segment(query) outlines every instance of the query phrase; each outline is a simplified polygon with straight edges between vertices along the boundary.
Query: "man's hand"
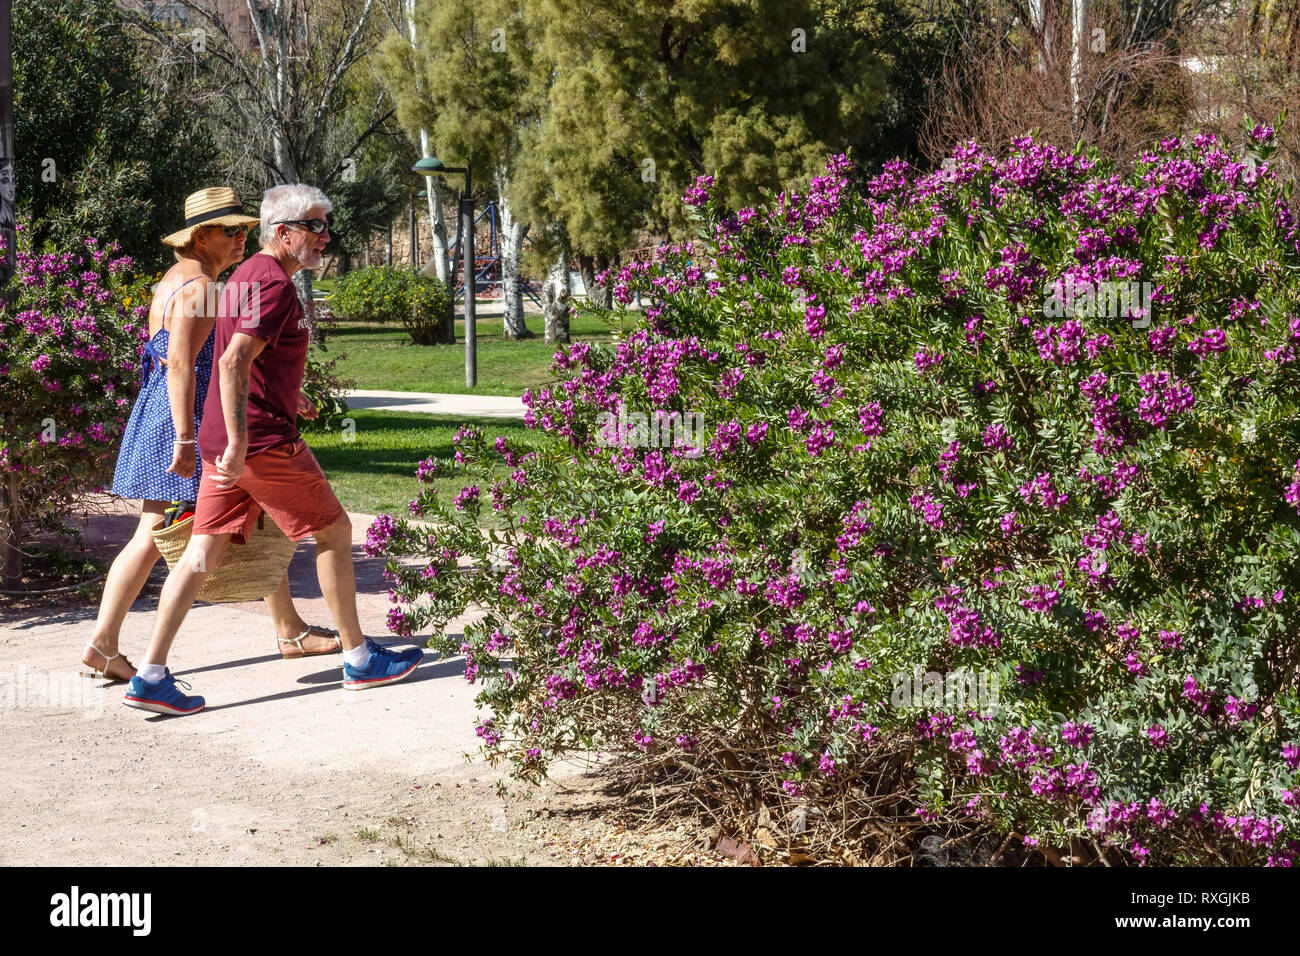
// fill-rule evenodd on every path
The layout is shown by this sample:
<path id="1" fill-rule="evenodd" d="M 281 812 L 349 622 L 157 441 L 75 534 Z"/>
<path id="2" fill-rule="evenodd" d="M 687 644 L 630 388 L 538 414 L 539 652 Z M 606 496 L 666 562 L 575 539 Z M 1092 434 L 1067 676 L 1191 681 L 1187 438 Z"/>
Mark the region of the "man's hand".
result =
<path id="1" fill-rule="evenodd" d="M 190 478 L 194 475 L 196 468 L 196 461 L 195 444 L 191 443 L 175 444 L 174 449 L 173 459 L 166 471 L 177 475 L 182 478 Z"/>
<path id="2" fill-rule="evenodd" d="M 312 421 L 318 417 L 319 411 L 310 399 L 305 393 L 300 392 L 297 412 L 299 416 Z"/>
<path id="3" fill-rule="evenodd" d="M 242 474 L 244 467 L 247 445 L 239 442 L 228 442 L 225 450 L 215 461 L 215 473 L 210 476 L 218 486 L 224 489 L 235 486 Z"/>

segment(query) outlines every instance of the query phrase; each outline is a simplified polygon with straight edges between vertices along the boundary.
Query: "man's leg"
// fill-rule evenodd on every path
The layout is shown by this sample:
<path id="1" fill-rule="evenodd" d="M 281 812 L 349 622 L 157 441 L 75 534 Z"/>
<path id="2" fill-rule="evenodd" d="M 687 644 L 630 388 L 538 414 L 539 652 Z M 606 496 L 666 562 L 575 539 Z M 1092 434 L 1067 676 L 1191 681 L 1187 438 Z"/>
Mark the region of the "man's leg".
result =
<path id="1" fill-rule="evenodd" d="M 356 604 L 356 588 L 352 556 L 352 525 L 315 459 L 301 439 L 268 450 L 245 462 L 245 487 L 256 502 L 293 541 L 311 535 L 317 541 L 317 570 L 319 584 L 333 615 L 343 649 L 344 690 L 360 690 L 404 679 L 419 663 L 424 654 L 418 647 L 397 652 L 371 641 L 362 634 Z"/>
<path id="2" fill-rule="evenodd" d="M 350 651 L 362 645 L 364 640 L 360 627 L 356 601 L 355 576 L 352 555 L 352 526 L 345 511 L 330 525 L 313 533 L 317 547 L 317 572 L 319 584 L 339 630 L 344 650 Z"/>
<path id="3" fill-rule="evenodd" d="M 186 695 L 176 688 L 176 678 L 168 676 L 165 664 L 172 641 L 179 630 L 207 574 L 219 565 L 229 545 L 232 533 L 194 534 L 181 558 L 169 575 L 161 593 L 153 631 L 142 665 L 131 681 L 123 702 L 127 706 L 148 711 L 172 715 L 186 715 L 196 713 L 204 708 L 205 702 L 202 697 Z"/>
<path id="4" fill-rule="evenodd" d="M 198 534 L 193 536 L 181 559 L 170 573 L 160 595 L 153 632 L 143 661 L 144 665 L 165 666 L 170 647 L 193 603 L 206 576 L 219 565 L 229 546 L 231 533 L 210 535 Z"/>

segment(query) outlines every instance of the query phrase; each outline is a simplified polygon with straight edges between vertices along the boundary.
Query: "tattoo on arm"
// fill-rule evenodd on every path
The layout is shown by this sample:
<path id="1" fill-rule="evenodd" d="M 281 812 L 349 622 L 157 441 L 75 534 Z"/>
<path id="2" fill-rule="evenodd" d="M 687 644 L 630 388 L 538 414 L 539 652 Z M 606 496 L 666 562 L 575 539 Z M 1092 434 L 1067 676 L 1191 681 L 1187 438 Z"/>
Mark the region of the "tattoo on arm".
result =
<path id="1" fill-rule="evenodd" d="M 236 433 L 239 438 L 243 439 L 247 438 L 247 403 L 249 394 L 250 376 L 247 372 L 240 376 L 236 384 L 237 398 L 235 405 L 235 413 Z"/>
<path id="2" fill-rule="evenodd" d="M 243 341 L 228 349 L 219 361 L 221 371 L 220 384 L 223 415 L 228 441 L 247 442 L 247 405 L 249 400 L 252 364 L 258 349 L 248 350 L 253 341 L 243 335 L 235 337 Z"/>

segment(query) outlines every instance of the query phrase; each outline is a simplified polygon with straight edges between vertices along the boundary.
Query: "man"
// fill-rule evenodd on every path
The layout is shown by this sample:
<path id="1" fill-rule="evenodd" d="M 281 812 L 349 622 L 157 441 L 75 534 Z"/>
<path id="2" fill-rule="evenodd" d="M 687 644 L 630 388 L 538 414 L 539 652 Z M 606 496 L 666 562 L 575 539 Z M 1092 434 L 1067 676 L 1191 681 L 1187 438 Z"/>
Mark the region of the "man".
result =
<path id="1" fill-rule="evenodd" d="M 242 544 L 263 510 L 294 541 L 311 535 L 316 540 L 318 581 L 336 622 L 344 649 L 344 689 L 360 690 L 403 679 L 413 671 L 424 655 L 418 648 L 396 653 L 362 636 L 356 606 L 351 523 L 315 459 L 299 435 L 296 424 L 310 333 L 291 278 L 301 268 L 319 268 L 322 252 L 330 237 L 326 217 L 333 207 L 321 190 L 301 184 L 276 186 L 265 193 L 260 212 L 261 250 L 235 269 L 223 293 L 216 323 L 213 377 L 197 439 L 204 467 L 191 541 L 164 585 L 145 662 L 126 690 L 125 705 L 165 714 L 188 715 L 204 708 L 204 698 L 181 693 L 165 664 L 169 648 L 208 572 L 218 566 L 233 537 Z"/>

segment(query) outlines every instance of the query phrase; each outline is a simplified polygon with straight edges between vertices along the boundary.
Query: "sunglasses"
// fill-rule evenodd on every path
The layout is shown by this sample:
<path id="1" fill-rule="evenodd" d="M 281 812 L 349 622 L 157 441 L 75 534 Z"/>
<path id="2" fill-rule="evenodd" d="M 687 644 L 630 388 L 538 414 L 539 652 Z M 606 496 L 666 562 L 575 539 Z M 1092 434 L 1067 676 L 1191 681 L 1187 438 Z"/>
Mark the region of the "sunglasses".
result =
<path id="1" fill-rule="evenodd" d="M 326 231 L 330 228 L 328 221 L 321 219 L 314 218 L 307 220 L 286 220 L 278 221 L 273 224 L 289 224 L 301 226 L 314 234 L 320 234 Z"/>
<path id="2" fill-rule="evenodd" d="M 223 235 L 228 238 L 234 238 L 241 235 L 247 236 L 250 227 L 239 225 L 234 226 L 228 226 L 220 227 Z"/>

